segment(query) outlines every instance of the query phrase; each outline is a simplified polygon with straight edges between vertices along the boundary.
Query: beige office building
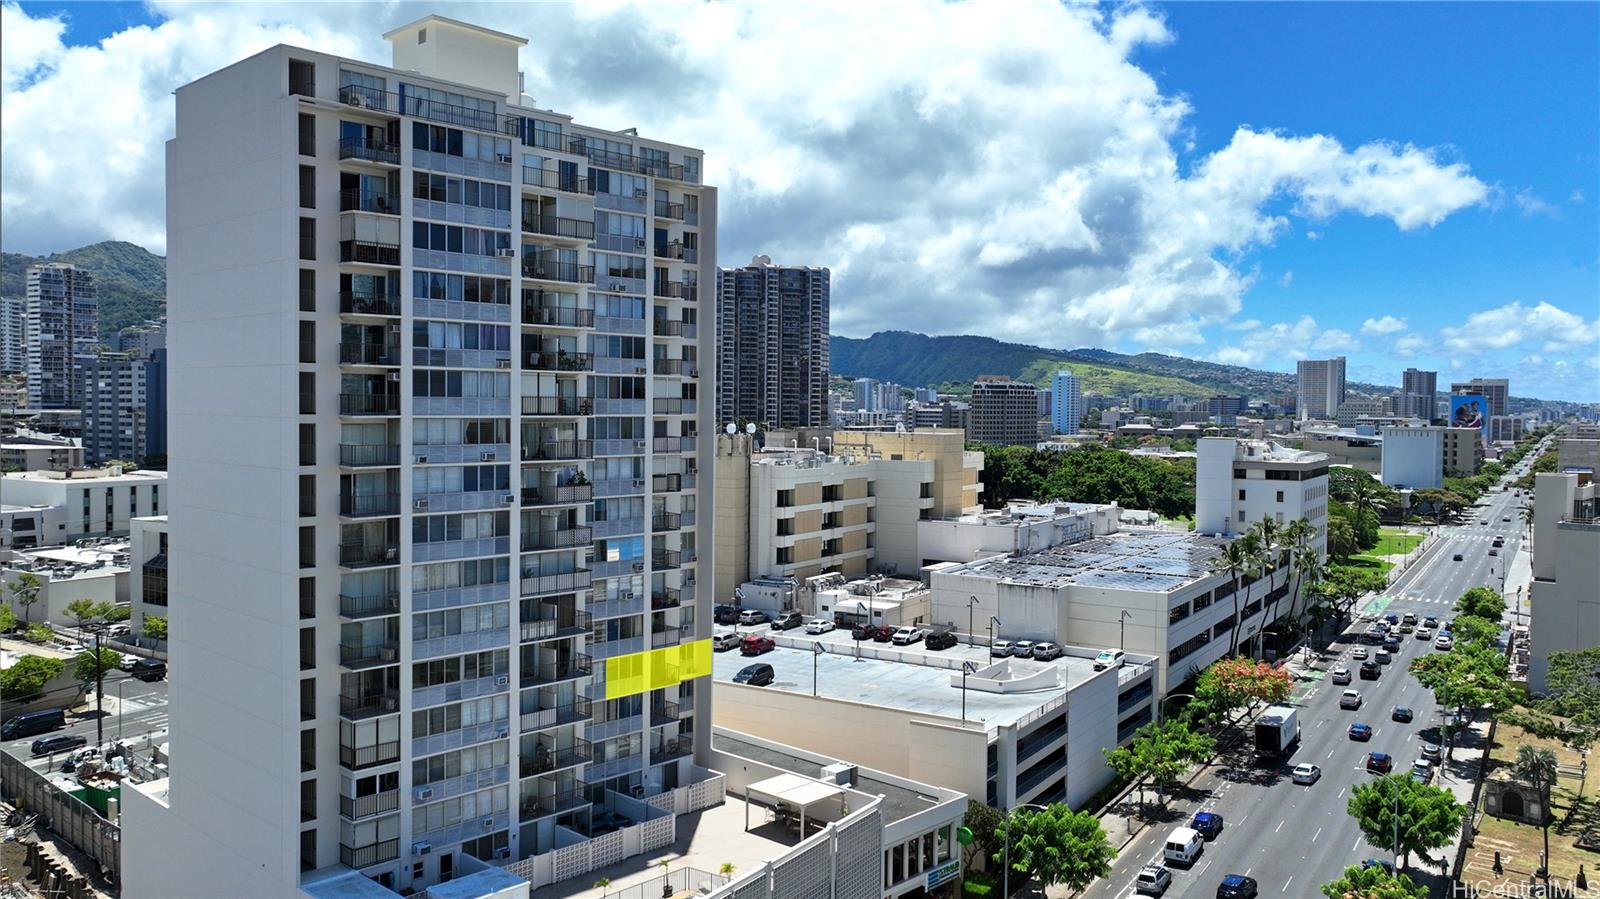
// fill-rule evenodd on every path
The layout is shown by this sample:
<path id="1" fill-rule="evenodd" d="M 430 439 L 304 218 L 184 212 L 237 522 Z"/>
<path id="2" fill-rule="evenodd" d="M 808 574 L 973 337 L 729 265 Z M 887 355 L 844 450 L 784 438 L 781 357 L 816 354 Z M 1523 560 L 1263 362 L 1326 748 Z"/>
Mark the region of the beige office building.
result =
<path id="1" fill-rule="evenodd" d="M 1472 477 L 1478 473 L 1484 461 L 1485 455 L 1481 430 L 1477 428 L 1467 428 L 1447 427 L 1442 429 L 1444 433 L 1442 469 L 1445 475 L 1451 477 Z"/>

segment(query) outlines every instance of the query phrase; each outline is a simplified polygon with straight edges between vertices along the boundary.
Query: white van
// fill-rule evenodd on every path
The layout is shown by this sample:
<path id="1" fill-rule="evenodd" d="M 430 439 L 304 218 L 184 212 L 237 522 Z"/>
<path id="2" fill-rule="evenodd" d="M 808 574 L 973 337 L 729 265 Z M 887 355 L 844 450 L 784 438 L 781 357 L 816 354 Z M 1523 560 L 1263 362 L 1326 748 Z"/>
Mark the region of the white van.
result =
<path id="1" fill-rule="evenodd" d="M 1197 831 L 1187 827 L 1180 827 L 1173 830 L 1168 836 L 1164 845 L 1163 854 L 1166 861 L 1186 868 L 1192 865 L 1203 850 L 1203 839 Z"/>

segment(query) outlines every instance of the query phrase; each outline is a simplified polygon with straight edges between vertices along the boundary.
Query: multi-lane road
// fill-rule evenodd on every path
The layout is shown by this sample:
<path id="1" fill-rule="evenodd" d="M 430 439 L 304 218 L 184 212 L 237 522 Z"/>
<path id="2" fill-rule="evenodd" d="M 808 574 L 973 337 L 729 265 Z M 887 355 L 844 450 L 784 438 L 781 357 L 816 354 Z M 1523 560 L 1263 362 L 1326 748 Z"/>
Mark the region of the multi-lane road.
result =
<path id="1" fill-rule="evenodd" d="M 1452 603 L 1470 586 L 1500 587 L 1505 570 L 1520 546 L 1523 529 L 1518 498 L 1509 491 L 1487 494 L 1462 524 L 1436 529 L 1421 553 L 1384 593 L 1363 606 L 1364 618 L 1330 647 L 1330 658 L 1300 680 L 1292 699 L 1301 719 L 1302 741 L 1287 761 L 1271 768 L 1253 766 L 1247 750 L 1238 753 L 1239 763 L 1223 768 L 1214 786 L 1195 804 L 1185 805 L 1171 823 L 1151 826 L 1120 852 L 1111 875 L 1088 888 L 1087 895 L 1099 899 L 1130 897 L 1139 867 L 1159 859 L 1165 836 L 1197 810 L 1220 812 L 1227 824 L 1189 870 L 1174 868 L 1170 896 L 1211 896 L 1225 874 L 1244 874 L 1258 881 L 1261 896 L 1313 896 L 1347 866 L 1369 858 L 1391 859 L 1388 847 L 1368 845 L 1345 807 L 1353 787 L 1373 778 L 1363 767 L 1369 751 L 1385 752 L 1393 757 L 1396 771 L 1406 771 L 1419 757 L 1424 741 L 1438 741 L 1439 712 L 1430 693 L 1405 670 L 1413 658 L 1434 651 L 1433 641 L 1402 634 L 1401 649 L 1376 682 L 1356 679 L 1349 686 L 1360 691 L 1364 702 L 1358 711 L 1341 710 L 1338 699 L 1345 686 L 1333 684 L 1325 672 L 1343 665 L 1356 675 L 1360 664 L 1350 657 L 1371 617 L 1414 611 L 1419 619 L 1452 617 Z M 1463 801 L 1470 795 L 1470 769 L 1463 763 L 1447 763 L 1435 784 L 1453 789 Z M 1322 778 L 1311 787 L 1291 784 L 1290 769 L 1300 762 L 1321 766 Z M 1374 734 L 1368 743 L 1350 740 L 1346 729 L 1355 721 L 1371 725 Z M 1446 895 L 1437 869 L 1425 877 L 1412 859 L 1413 875 L 1429 881 L 1435 896 Z M 1407 706 L 1415 712 L 1412 724 L 1390 720 L 1394 706 Z M 1492 539 L 1503 535 L 1505 546 L 1491 557 Z"/>
<path id="2" fill-rule="evenodd" d="M 120 672 L 107 673 L 104 682 L 106 700 L 102 731 L 107 742 L 120 739 L 134 745 L 141 756 L 149 757 L 144 748 L 147 743 L 155 745 L 165 742 L 168 725 L 167 681 L 143 682 Z M 51 732 L 82 735 L 93 746 L 97 737 L 95 702 L 91 692 L 87 705 L 67 713 L 67 728 Z M 63 756 L 32 758 L 31 745 L 41 735 L 36 735 L 0 743 L 0 749 L 25 760 L 36 770 L 43 772 L 54 762 L 58 763 Z"/>

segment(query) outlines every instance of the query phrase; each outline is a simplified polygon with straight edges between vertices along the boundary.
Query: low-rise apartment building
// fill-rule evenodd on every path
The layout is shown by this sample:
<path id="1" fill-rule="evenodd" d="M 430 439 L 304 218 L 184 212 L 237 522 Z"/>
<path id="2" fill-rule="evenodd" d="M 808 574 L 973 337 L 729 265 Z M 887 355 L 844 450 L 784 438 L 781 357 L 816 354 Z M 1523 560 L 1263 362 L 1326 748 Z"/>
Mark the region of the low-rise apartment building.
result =
<path id="1" fill-rule="evenodd" d="M 1209 436 L 1196 441 L 1196 501 L 1195 530 L 1202 534 L 1240 534 L 1252 524 L 1266 518 L 1283 525 L 1302 518 L 1315 529 L 1311 541 L 1325 556 L 1329 458 L 1324 454 L 1291 448 L 1275 442 Z"/>
<path id="2" fill-rule="evenodd" d="M 1441 466 L 1446 477 L 1472 477 L 1477 475 L 1485 459 L 1484 436 L 1480 428 L 1444 427 Z"/>
<path id="3" fill-rule="evenodd" d="M 1550 653 L 1588 649 L 1600 645 L 1600 556 L 1600 488 L 1591 472 L 1538 473 L 1535 480 L 1533 536 L 1533 581 L 1530 588 L 1531 619 L 1528 688 L 1533 694 L 1544 691 Z"/>
<path id="4" fill-rule="evenodd" d="M 129 572 L 128 592 L 131 609 L 130 628 L 134 634 L 144 634 L 144 619 L 148 616 L 169 617 L 169 528 L 167 515 L 133 518 L 129 540 Z"/>
<path id="5" fill-rule="evenodd" d="M 9 606 L 19 619 L 36 623 L 47 621 L 63 626 L 77 623 L 66 611 L 67 606 L 79 599 L 121 604 L 129 601 L 129 548 L 126 540 L 96 539 L 82 541 L 77 545 L 58 545 L 4 553 L 9 557 L 0 562 L 0 602 Z M 24 608 L 9 586 L 30 574 L 41 583 L 33 602 Z"/>
<path id="6" fill-rule="evenodd" d="M 161 514 L 170 501 L 166 472 L 141 470 L 125 471 L 116 466 L 101 469 L 60 471 L 40 470 L 0 475 L 0 493 L 8 505 L 32 507 L 54 507 L 61 510 L 55 533 L 41 536 L 36 545 L 59 544 L 86 537 L 126 536 L 131 518 Z"/>

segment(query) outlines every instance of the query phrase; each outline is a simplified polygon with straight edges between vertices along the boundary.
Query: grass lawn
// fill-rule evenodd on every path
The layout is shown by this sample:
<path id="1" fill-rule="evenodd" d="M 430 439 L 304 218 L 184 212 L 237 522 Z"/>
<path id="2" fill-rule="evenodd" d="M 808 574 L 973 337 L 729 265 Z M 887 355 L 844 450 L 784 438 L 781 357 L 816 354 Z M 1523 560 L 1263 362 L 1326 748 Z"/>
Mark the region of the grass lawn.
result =
<path id="1" fill-rule="evenodd" d="M 1379 534 L 1379 540 L 1377 546 L 1369 552 L 1373 556 L 1392 555 L 1400 555 L 1408 553 L 1423 541 L 1423 535 L 1409 533 L 1401 530 L 1386 528 L 1381 528 Z"/>
<path id="2" fill-rule="evenodd" d="M 962 896 L 998 896 L 1000 889 L 997 879 L 984 872 L 968 872 L 963 875 Z"/>
<path id="3" fill-rule="evenodd" d="M 1361 569 L 1370 569 L 1381 574 L 1387 573 L 1395 565 L 1390 562 L 1375 555 L 1364 553 L 1352 555 L 1346 563 L 1349 567 Z"/>
<path id="4" fill-rule="evenodd" d="M 1600 820 L 1600 810 L 1595 801 L 1594 784 L 1581 783 L 1575 778 L 1562 776 L 1552 791 L 1551 801 L 1553 816 L 1550 831 L 1550 874 L 1556 880 L 1569 881 L 1576 875 L 1580 863 L 1585 865 L 1591 875 L 1600 864 L 1600 854 L 1578 848 L 1573 844 L 1586 823 Z M 1537 866 L 1539 853 L 1544 850 L 1541 828 L 1485 815 L 1479 824 L 1479 836 L 1513 845 L 1513 857 L 1506 865 L 1507 874 L 1531 872 Z M 1576 766 L 1583 757 L 1557 741 L 1539 738 L 1513 726 L 1503 724 L 1498 728 L 1491 756 L 1497 767 L 1511 764 L 1520 745 L 1527 744 L 1554 750 L 1561 766 Z M 1589 779 L 1598 779 L 1591 770 Z"/>

